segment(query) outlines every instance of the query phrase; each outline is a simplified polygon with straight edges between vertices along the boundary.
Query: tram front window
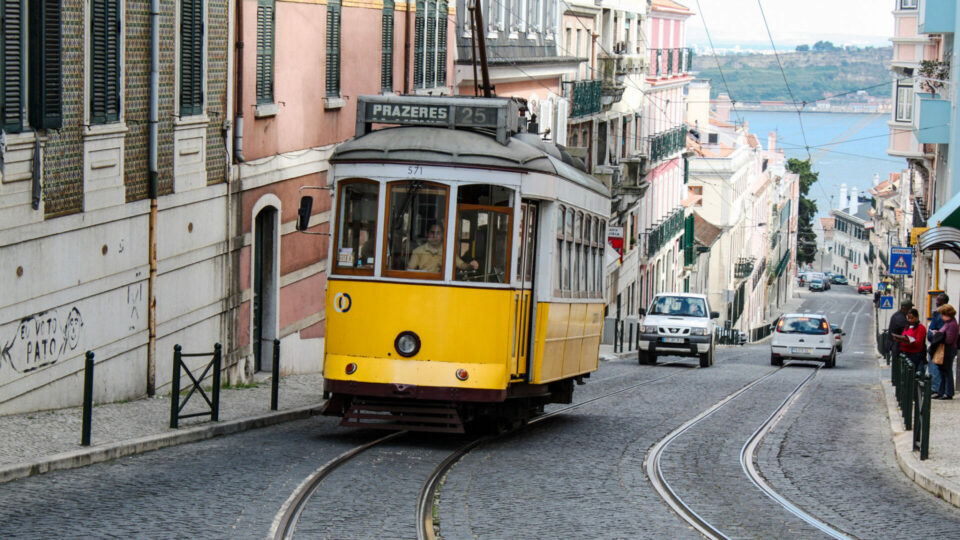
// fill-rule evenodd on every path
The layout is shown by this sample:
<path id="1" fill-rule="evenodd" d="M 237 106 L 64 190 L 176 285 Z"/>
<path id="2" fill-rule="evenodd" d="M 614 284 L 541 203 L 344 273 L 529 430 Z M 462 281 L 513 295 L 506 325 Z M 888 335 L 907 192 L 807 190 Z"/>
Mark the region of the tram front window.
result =
<path id="1" fill-rule="evenodd" d="M 482 185 L 462 186 L 458 191 L 457 220 L 457 248 L 455 259 L 456 269 L 455 278 L 460 281 L 466 281 L 490 283 L 506 283 L 509 279 L 509 264 L 511 248 L 511 222 L 513 199 L 512 190 L 498 186 Z"/>
<path id="2" fill-rule="evenodd" d="M 418 181 L 392 183 L 388 191 L 389 205 L 387 243 L 387 271 L 416 272 L 415 277 L 423 279 L 442 279 L 445 248 L 445 227 L 447 187 Z"/>
<path id="3" fill-rule="evenodd" d="M 378 187 L 376 183 L 365 181 L 348 181 L 341 183 L 337 227 L 337 254 L 335 271 L 345 273 L 359 273 L 372 274 L 375 258 L 377 226 Z"/>

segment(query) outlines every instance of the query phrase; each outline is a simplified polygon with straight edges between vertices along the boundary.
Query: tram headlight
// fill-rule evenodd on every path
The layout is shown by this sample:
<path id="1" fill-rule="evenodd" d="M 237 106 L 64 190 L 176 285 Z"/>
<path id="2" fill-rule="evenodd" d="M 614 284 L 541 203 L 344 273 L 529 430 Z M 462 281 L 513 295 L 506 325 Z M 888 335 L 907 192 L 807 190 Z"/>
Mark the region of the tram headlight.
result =
<path id="1" fill-rule="evenodd" d="M 420 339 L 413 331 L 404 331 L 398 335 L 395 341 L 395 349 L 402 357 L 411 357 L 417 354 L 421 345 Z"/>

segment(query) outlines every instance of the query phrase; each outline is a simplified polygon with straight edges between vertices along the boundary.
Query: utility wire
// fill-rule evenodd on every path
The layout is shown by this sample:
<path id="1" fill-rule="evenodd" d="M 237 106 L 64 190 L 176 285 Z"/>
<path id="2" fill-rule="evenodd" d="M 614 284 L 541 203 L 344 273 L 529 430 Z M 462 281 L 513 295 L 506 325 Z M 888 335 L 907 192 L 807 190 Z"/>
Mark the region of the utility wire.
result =
<path id="1" fill-rule="evenodd" d="M 717 68 L 727 93 L 731 100 L 731 104 L 732 108 L 737 115 L 738 121 L 743 121 L 736 109 L 736 101 L 730 90 L 722 70 L 719 59 L 712 41 L 708 26 L 706 22 L 704 12 L 700 4 L 700 0 L 696 0 L 698 11 L 701 17 L 711 50 L 712 54 L 717 65 Z"/>

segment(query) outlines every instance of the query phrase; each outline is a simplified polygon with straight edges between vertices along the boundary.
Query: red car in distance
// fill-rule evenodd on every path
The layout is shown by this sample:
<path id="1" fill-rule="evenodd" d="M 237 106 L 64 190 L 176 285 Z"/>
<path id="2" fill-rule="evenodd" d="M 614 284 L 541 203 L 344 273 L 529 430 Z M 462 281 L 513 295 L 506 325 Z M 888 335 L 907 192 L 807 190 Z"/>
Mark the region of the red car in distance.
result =
<path id="1" fill-rule="evenodd" d="M 858 294 L 872 294 L 873 290 L 871 282 L 860 282 L 858 288 Z"/>

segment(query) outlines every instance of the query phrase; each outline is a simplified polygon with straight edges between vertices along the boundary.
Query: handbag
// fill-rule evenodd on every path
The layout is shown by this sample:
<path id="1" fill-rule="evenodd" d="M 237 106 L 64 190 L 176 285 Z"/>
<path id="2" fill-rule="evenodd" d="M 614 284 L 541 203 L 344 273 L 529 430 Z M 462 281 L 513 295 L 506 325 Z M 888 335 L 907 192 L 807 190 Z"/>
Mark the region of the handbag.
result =
<path id="1" fill-rule="evenodd" d="M 933 354 L 931 358 L 931 362 L 936 365 L 942 365 L 944 362 L 945 348 L 946 348 L 944 344 L 940 344 L 936 349 Z"/>

